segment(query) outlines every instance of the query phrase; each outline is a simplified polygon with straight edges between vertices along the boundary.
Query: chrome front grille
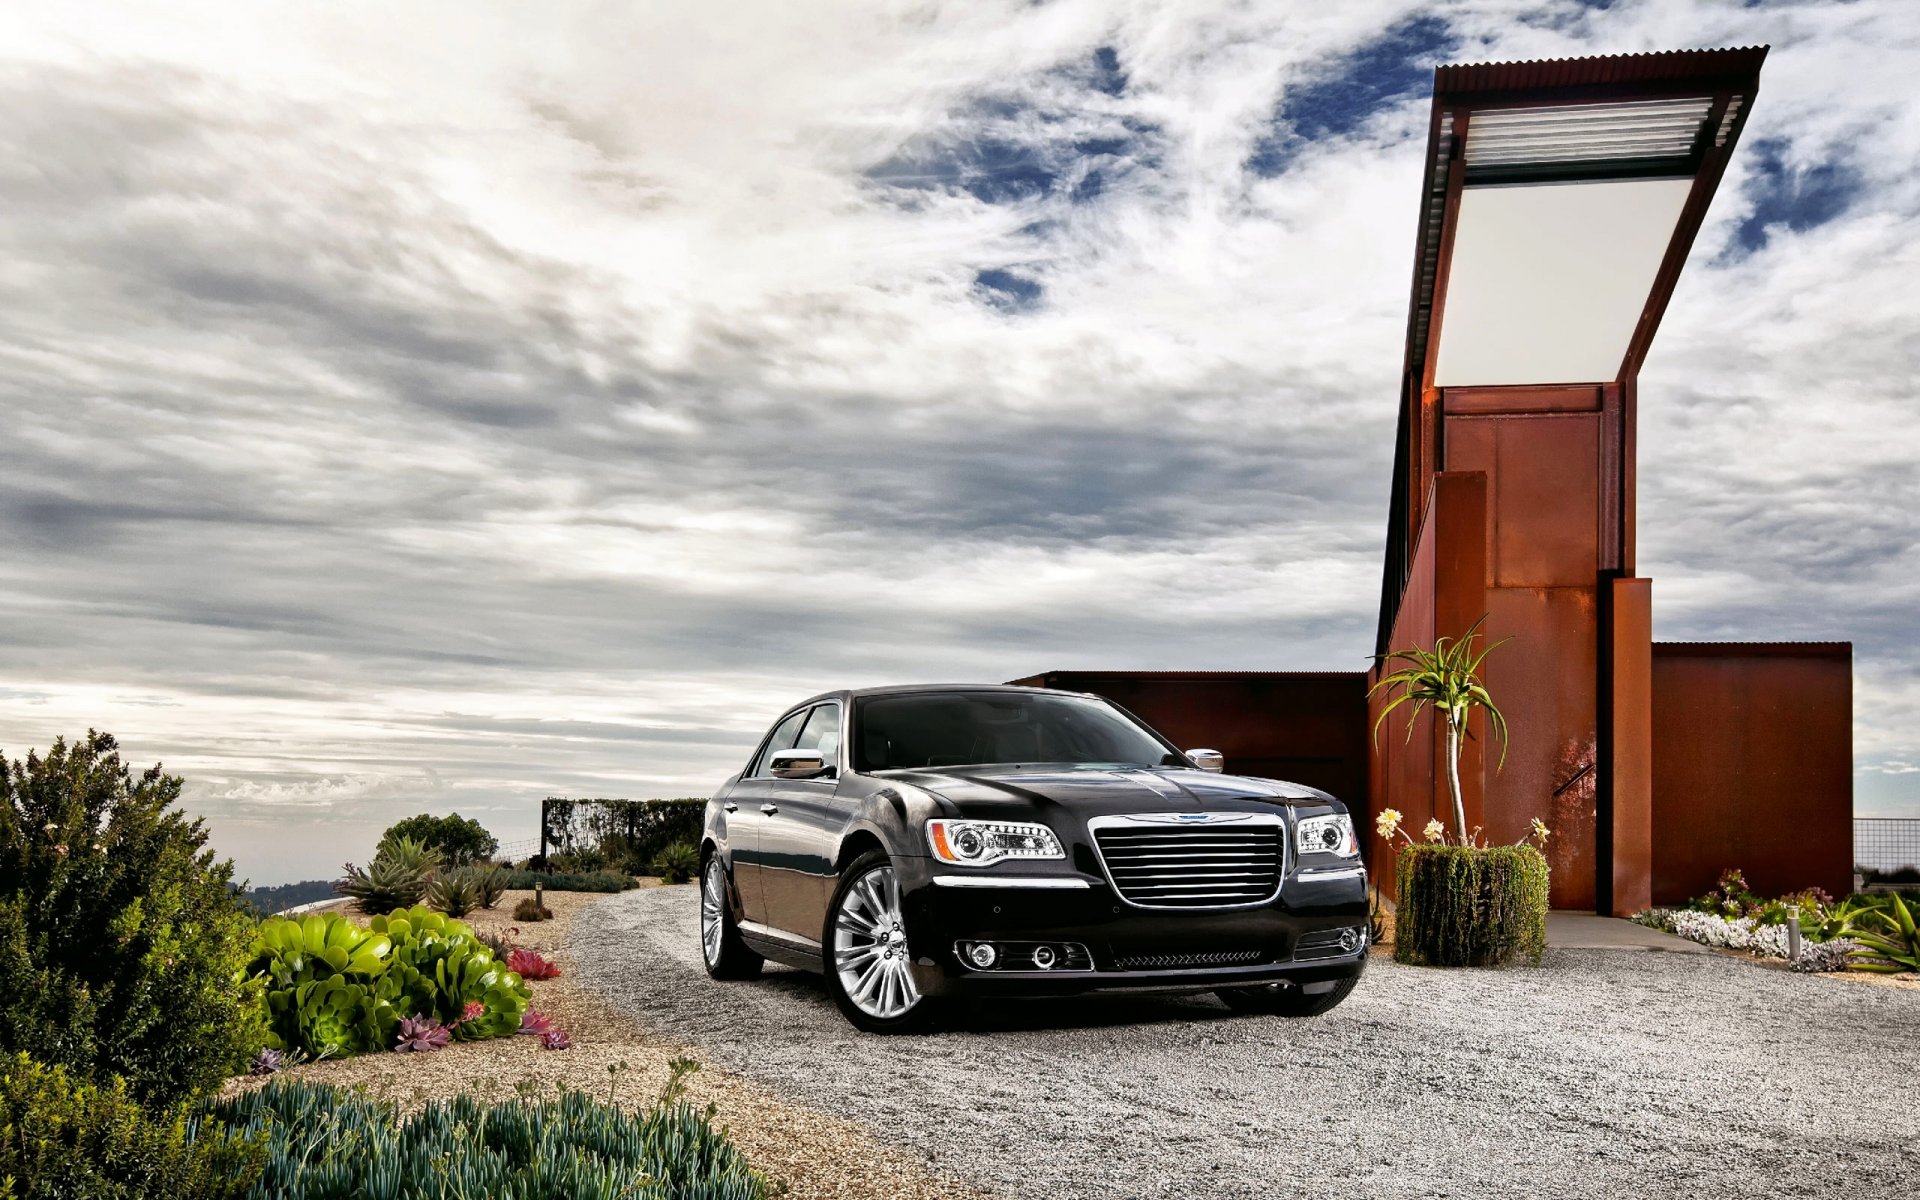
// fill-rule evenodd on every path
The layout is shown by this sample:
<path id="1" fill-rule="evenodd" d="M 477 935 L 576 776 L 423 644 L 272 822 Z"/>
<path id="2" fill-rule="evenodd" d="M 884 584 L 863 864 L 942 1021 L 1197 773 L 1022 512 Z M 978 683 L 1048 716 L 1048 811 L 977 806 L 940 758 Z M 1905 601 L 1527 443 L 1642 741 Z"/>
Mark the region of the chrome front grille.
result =
<path id="1" fill-rule="evenodd" d="M 1286 826 L 1280 816 L 1255 813 L 1178 813 L 1098 817 L 1088 823 L 1107 875 L 1123 899 L 1138 907 L 1180 909 L 1241 907 L 1267 902 L 1279 892 L 1285 861 Z"/>

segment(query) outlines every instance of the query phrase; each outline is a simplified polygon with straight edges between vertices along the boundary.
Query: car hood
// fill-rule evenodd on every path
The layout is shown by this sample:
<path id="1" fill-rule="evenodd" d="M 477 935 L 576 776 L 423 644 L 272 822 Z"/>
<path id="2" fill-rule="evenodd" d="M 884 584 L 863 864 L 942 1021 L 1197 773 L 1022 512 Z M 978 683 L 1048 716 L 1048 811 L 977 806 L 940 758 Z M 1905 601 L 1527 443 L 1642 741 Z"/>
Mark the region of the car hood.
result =
<path id="1" fill-rule="evenodd" d="M 952 804 L 959 816 L 1014 817 L 1013 810 L 1041 811 L 1063 807 L 1082 817 L 1111 814 L 1189 811 L 1207 809 L 1226 811 L 1271 811 L 1276 806 L 1329 803 L 1333 798 L 1317 789 L 1276 780 L 1210 773 L 1191 769 L 1106 769 L 1005 766 L 980 766 L 945 769 L 886 772 L 886 777 L 934 794 Z"/>

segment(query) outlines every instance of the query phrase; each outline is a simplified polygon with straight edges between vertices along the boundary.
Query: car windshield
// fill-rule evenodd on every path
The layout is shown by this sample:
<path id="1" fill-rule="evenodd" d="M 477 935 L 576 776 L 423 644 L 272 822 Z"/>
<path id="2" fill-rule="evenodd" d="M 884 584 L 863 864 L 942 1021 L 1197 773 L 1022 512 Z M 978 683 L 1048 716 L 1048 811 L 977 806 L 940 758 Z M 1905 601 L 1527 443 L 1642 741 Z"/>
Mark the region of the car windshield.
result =
<path id="1" fill-rule="evenodd" d="M 907 694 L 866 698 L 858 706 L 855 768 L 861 771 L 974 765 L 1035 763 L 1122 766 L 1160 766 L 1181 761 L 1151 733 L 1106 703 L 1086 697 L 1024 693 L 956 692 Z"/>

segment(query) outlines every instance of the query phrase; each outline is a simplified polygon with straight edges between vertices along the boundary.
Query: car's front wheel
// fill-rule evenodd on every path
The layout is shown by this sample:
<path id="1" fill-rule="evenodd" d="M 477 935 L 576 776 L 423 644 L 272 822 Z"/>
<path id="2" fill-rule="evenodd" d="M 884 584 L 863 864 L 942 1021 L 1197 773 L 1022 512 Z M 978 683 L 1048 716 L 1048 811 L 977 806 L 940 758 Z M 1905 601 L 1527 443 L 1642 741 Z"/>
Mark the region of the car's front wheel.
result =
<path id="1" fill-rule="evenodd" d="M 733 917 L 727 894 L 727 874 L 720 855 L 717 851 L 708 860 L 702 874 L 700 913 L 700 928 L 703 956 L 709 975 L 716 979 L 748 979 L 758 975 L 764 964 L 763 958 L 745 945 Z"/>
<path id="2" fill-rule="evenodd" d="M 1308 1017 L 1320 1015 L 1336 1007 L 1350 995 L 1358 984 L 1358 975 L 1336 981 L 1331 990 L 1308 994 L 1295 985 L 1271 985 L 1253 988 L 1222 989 L 1215 994 L 1229 1007 L 1239 1012 L 1258 1013 L 1291 1017 Z"/>
<path id="3" fill-rule="evenodd" d="M 844 1015 L 858 1028 L 873 1033 L 915 1032 L 929 1028 L 938 1017 L 939 1003 L 919 990 L 912 971 L 898 879 L 885 851 L 874 850 L 860 856 L 843 872 L 829 907 L 825 942 L 827 986 Z"/>

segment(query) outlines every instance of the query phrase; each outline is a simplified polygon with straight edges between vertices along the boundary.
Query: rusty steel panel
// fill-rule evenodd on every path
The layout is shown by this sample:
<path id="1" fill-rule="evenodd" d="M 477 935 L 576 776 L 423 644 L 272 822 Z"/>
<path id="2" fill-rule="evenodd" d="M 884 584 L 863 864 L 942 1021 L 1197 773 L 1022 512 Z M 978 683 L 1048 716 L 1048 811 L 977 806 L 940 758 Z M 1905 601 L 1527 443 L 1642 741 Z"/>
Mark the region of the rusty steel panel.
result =
<path id="1" fill-rule="evenodd" d="M 1653 733 L 1651 581 L 1635 577 L 1611 580 L 1605 671 L 1605 720 L 1601 732 L 1603 770 L 1600 785 L 1604 819 L 1600 825 L 1600 862 L 1609 865 L 1608 893 L 1603 899 L 1605 910 L 1624 918 L 1651 906 L 1653 873 L 1652 774 Z"/>
<path id="2" fill-rule="evenodd" d="M 1493 842 L 1514 842 L 1527 835 L 1531 818 L 1539 817 L 1553 831 L 1546 852 L 1552 871 L 1552 907 L 1596 911 L 1597 686 L 1597 614 L 1592 588 L 1545 589 L 1495 589 L 1490 593 L 1488 633 L 1515 639 L 1487 658 L 1482 670 L 1489 691 L 1508 719 L 1512 739 L 1502 768 L 1496 750 L 1486 758 L 1486 837 Z"/>
<path id="3" fill-rule="evenodd" d="M 1678 904 L 1709 889 L 1725 868 L 1741 868 L 1754 891 L 1770 896 L 1816 885 L 1839 897 L 1852 889 L 1852 644 L 1657 643 L 1653 647 L 1653 903 Z"/>
<path id="4" fill-rule="evenodd" d="M 1706 93 L 1725 86 L 1754 85 L 1769 48 L 1765 46 L 1751 47 L 1670 51 L 1585 57 L 1439 66 L 1435 73 L 1436 106 L 1441 99 L 1482 101 L 1482 97 L 1466 95 L 1472 93 L 1644 85 L 1668 86 Z"/>
<path id="5" fill-rule="evenodd" d="M 1490 480 L 1491 581 L 1497 587 L 1593 586 L 1596 581 L 1600 519 L 1600 415 L 1594 414 L 1499 416 L 1449 416 L 1446 431 L 1446 457 L 1449 471 L 1486 471 Z"/>

